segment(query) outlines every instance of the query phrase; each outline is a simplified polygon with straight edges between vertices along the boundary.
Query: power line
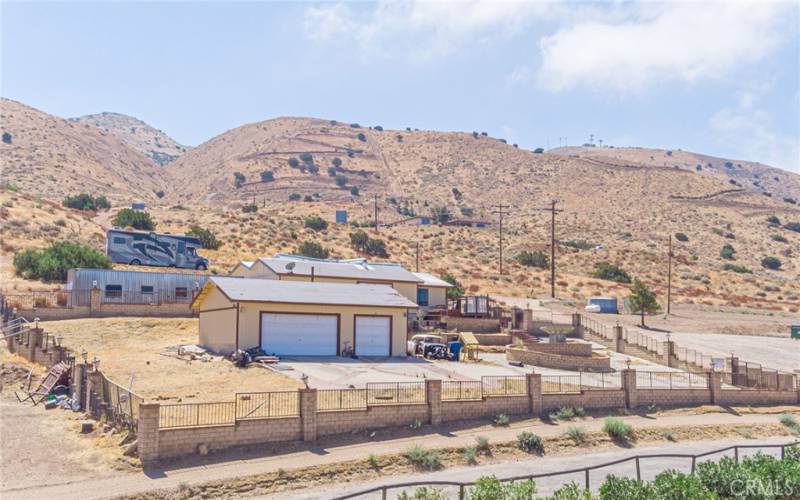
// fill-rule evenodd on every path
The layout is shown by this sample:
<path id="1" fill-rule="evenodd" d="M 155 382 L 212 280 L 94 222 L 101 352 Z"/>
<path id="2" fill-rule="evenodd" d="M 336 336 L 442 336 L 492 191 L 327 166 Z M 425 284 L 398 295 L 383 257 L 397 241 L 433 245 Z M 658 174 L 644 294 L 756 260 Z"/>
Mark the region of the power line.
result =
<path id="1" fill-rule="evenodd" d="M 539 210 L 551 212 L 551 223 L 550 264 L 551 270 L 550 274 L 551 290 L 551 298 L 555 298 L 556 267 L 555 240 L 555 217 L 556 213 L 564 211 L 556 209 L 557 200 L 553 199 L 550 204 L 550 207 L 537 209 Z"/>
<path id="2" fill-rule="evenodd" d="M 375 231 L 377 232 L 379 231 L 378 226 L 378 194 L 374 194 L 374 221 Z"/>
<path id="3" fill-rule="evenodd" d="M 668 281 L 667 304 L 667 309 L 666 313 L 668 316 L 671 312 L 671 295 L 672 273 L 672 260 L 673 256 L 672 245 L 672 236 L 670 233 L 669 237 L 668 252 Z"/>
<path id="4" fill-rule="evenodd" d="M 503 216 L 509 213 L 503 211 L 512 207 L 509 205 L 498 204 L 496 205 L 491 205 L 491 207 L 497 209 L 492 211 L 493 214 L 499 215 L 499 274 L 503 276 Z"/>

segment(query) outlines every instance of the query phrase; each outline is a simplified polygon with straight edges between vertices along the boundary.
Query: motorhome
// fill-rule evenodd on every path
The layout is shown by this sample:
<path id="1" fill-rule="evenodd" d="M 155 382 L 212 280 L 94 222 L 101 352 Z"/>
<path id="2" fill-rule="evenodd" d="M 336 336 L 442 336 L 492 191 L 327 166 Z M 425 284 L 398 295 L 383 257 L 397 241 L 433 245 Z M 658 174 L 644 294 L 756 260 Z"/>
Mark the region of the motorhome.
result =
<path id="1" fill-rule="evenodd" d="M 202 246 L 200 240 L 194 237 L 150 232 L 128 231 L 114 228 L 107 231 L 107 255 L 112 262 L 125 264 L 185 268 L 201 270 L 207 270 L 209 264 L 207 259 L 200 256 L 196 253 Z"/>

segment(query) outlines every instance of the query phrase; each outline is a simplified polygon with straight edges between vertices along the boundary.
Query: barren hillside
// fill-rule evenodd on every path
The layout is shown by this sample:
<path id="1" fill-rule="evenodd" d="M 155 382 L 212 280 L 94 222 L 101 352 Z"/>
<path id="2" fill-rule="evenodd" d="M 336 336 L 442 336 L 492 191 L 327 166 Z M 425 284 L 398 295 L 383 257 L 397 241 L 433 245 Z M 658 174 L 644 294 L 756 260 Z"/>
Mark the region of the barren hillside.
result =
<path id="1" fill-rule="evenodd" d="M 0 103 L 0 115 L 4 139 L 0 144 L 0 163 L 3 183 L 21 191 L 37 196 L 59 201 L 64 197 L 84 191 L 97 195 L 104 195 L 114 202 L 128 202 L 135 199 L 154 200 L 157 192 L 165 189 L 164 174 L 155 162 L 127 146 L 113 135 L 86 124 L 77 124 L 45 113 L 12 100 L 2 99 Z"/>
<path id="2" fill-rule="evenodd" d="M 88 124 L 98 128 L 116 137 L 135 150 L 151 158 L 157 163 L 162 166 L 180 157 L 188 148 L 180 144 L 165 133 L 136 118 L 118 113 L 104 112 L 68 119 L 71 123 Z"/>

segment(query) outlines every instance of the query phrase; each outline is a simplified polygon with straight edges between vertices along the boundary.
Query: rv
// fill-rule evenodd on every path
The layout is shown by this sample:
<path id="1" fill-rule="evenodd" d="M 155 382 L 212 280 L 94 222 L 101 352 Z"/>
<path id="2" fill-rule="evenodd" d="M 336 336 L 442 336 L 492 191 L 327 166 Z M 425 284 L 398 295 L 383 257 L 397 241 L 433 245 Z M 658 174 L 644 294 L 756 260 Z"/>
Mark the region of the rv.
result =
<path id="1" fill-rule="evenodd" d="M 197 251 L 202 246 L 200 240 L 194 237 L 148 232 L 126 231 L 115 228 L 108 231 L 107 236 L 107 255 L 112 262 L 128 264 L 185 268 L 201 270 L 208 270 L 208 259 L 198 256 Z"/>

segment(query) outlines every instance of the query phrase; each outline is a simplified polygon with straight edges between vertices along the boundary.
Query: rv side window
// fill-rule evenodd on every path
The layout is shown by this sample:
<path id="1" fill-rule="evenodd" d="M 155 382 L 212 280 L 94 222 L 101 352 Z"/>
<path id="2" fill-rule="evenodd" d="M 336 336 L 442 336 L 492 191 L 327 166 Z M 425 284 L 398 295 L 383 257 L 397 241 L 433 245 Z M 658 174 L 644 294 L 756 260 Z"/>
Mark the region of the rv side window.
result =
<path id="1" fill-rule="evenodd" d="M 121 237 L 113 237 L 113 240 L 112 240 L 114 244 L 125 244 L 125 238 Z"/>
<path id="2" fill-rule="evenodd" d="M 105 297 L 122 297 L 122 285 L 105 285 Z"/>
<path id="3" fill-rule="evenodd" d="M 152 295 L 154 291 L 154 287 L 152 286 L 142 285 L 141 288 L 141 294 L 147 294 Z"/>
<path id="4" fill-rule="evenodd" d="M 187 298 L 188 296 L 188 289 L 185 287 L 176 287 L 175 290 L 175 297 L 178 298 Z"/>

